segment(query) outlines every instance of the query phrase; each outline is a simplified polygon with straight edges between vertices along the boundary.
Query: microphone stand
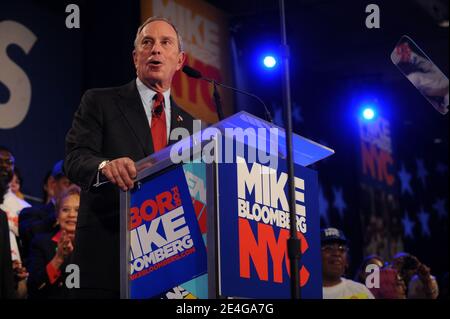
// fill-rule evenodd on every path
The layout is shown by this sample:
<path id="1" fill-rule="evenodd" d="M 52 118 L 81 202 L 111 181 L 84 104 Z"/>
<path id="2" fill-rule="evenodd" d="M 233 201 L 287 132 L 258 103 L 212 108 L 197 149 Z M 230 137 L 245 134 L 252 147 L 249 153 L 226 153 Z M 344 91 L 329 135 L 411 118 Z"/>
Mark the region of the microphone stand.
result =
<path id="1" fill-rule="evenodd" d="M 246 95 L 252 97 L 256 99 L 263 105 L 265 110 L 265 114 L 266 120 L 270 122 L 271 123 L 273 123 L 273 119 L 267 107 L 263 101 L 262 100 L 262 99 L 255 95 L 239 89 L 232 87 L 229 86 L 219 82 L 216 82 L 216 84 L 220 86 Z"/>
<path id="2" fill-rule="evenodd" d="M 232 87 L 203 76 L 200 72 L 187 65 L 183 66 L 183 72 L 188 76 L 192 78 L 199 79 L 206 81 L 213 84 L 213 90 L 214 88 L 213 94 L 214 100 L 218 114 L 219 120 L 221 120 L 224 118 L 222 106 L 219 93 L 216 86 L 220 86 L 232 90 L 236 92 L 241 93 L 254 98 L 258 100 L 264 107 L 265 111 L 266 120 L 273 124 L 272 117 L 267 107 L 263 101 L 259 97 L 255 95 L 239 89 Z"/>
<path id="3" fill-rule="evenodd" d="M 214 92 L 213 90 L 214 99 L 219 116 L 219 120 L 223 119 L 223 113 L 219 94 L 216 86 L 220 86 L 246 95 L 254 98 L 258 100 L 264 107 L 266 120 L 270 122 L 271 123 L 273 123 L 273 119 L 267 107 L 263 101 L 259 97 L 255 95 L 239 89 L 232 87 L 208 78 L 202 77 L 200 78 L 213 84 Z M 217 106 L 217 103 L 219 103 L 220 107 Z M 219 112 L 219 108 L 220 110 L 221 114 Z M 220 117 L 221 115 L 222 117 L 221 119 Z"/>
<path id="4" fill-rule="evenodd" d="M 216 108 L 218 115 L 219 121 L 222 121 L 224 118 L 221 100 L 217 87 L 217 82 L 213 80 L 211 80 L 211 81 L 213 85 L 213 95 Z"/>
<path id="5" fill-rule="evenodd" d="M 279 0 L 281 33 L 282 41 L 281 49 L 284 73 L 283 82 L 283 107 L 286 141 L 288 178 L 289 196 L 290 222 L 290 237 L 287 243 L 288 255 L 290 262 L 290 275 L 291 299 L 300 299 L 301 297 L 299 270 L 298 263 L 300 259 L 301 243 L 297 236 L 297 227 L 295 206 L 294 170 L 292 146 L 292 115 L 291 110 L 290 87 L 289 62 L 289 48 L 287 44 L 286 28 L 285 23 L 285 13 L 284 0 Z"/>

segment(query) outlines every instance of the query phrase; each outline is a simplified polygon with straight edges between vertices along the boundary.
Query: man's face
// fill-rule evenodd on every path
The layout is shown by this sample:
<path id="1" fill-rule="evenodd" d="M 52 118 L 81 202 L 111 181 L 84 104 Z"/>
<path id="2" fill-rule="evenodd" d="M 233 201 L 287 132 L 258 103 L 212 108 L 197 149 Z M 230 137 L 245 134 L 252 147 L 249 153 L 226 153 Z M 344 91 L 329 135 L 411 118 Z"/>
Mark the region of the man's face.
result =
<path id="1" fill-rule="evenodd" d="M 171 25 L 164 21 L 153 21 L 144 27 L 138 37 L 137 45 L 133 53 L 133 57 L 138 77 L 144 84 L 153 89 L 160 92 L 165 91 L 170 88 L 173 77 L 176 71 L 180 70 L 185 60 L 185 55 L 178 46 L 178 40 L 176 32 Z"/>
<path id="2" fill-rule="evenodd" d="M 336 279 L 341 277 L 345 272 L 346 267 L 347 263 L 347 247 L 341 243 L 335 242 L 331 242 L 329 243 L 324 243 L 321 248 L 323 275 L 324 277 Z"/>
<path id="3" fill-rule="evenodd" d="M 0 174 L 1 174 L 7 177 L 6 178 L 7 182 L 11 181 L 12 178 L 14 174 L 13 172 L 14 170 L 14 158 L 10 152 L 1 150 L 3 151 L 0 151 Z"/>

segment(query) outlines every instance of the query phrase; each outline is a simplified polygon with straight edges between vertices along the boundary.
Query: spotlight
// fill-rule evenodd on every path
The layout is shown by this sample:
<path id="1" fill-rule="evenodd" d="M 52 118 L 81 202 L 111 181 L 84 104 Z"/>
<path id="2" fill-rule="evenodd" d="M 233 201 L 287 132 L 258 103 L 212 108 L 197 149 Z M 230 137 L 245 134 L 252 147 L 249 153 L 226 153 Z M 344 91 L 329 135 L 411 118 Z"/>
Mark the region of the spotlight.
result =
<path id="1" fill-rule="evenodd" d="M 365 107 L 362 114 L 363 114 L 363 118 L 367 120 L 372 120 L 375 116 L 375 110 L 371 107 Z"/>
<path id="2" fill-rule="evenodd" d="M 277 63 L 276 59 L 272 56 L 265 56 L 263 62 L 265 67 L 267 68 L 271 68 L 275 67 L 276 63 Z"/>

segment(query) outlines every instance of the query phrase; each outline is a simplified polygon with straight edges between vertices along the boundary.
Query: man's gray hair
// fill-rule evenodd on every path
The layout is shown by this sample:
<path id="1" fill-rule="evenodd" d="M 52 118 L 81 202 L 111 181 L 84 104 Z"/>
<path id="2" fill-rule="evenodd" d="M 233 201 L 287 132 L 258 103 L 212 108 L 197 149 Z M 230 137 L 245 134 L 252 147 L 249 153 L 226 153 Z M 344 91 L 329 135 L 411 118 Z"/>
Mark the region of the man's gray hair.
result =
<path id="1" fill-rule="evenodd" d="M 136 36 L 134 42 L 134 47 L 136 48 L 138 44 L 138 38 L 144 27 L 148 24 L 155 21 L 163 21 L 167 23 L 172 26 L 176 33 L 178 42 L 178 46 L 180 51 L 183 51 L 183 47 L 182 38 L 178 30 L 172 22 L 171 22 L 167 19 L 163 17 L 160 17 L 154 16 L 145 20 L 139 27 L 137 31 Z"/>

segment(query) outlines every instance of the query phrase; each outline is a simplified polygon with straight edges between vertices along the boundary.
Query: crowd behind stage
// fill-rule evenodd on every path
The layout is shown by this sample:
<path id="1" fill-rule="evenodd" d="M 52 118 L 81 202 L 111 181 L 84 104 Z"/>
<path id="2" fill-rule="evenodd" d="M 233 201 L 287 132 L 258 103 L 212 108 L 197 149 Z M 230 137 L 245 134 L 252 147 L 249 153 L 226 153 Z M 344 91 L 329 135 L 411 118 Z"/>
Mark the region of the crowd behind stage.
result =
<path id="1" fill-rule="evenodd" d="M 42 202 L 31 205 L 21 191 L 24 180 L 15 164 L 15 159 L 8 147 L 0 146 L 0 299 L 62 299 L 68 297 L 68 289 L 66 285 L 66 267 L 70 262 L 70 257 L 74 249 L 74 240 L 80 197 L 80 188 L 72 183 L 64 174 L 62 160 L 57 162 L 47 174 L 42 186 L 43 192 Z M 323 299 L 415 299 L 448 299 L 448 272 L 435 277 L 429 267 L 421 262 L 419 257 L 401 251 L 388 261 L 377 255 L 366 256 L 355 275 L 348 274 L 348 266 L 350 254 L 347 237 L 341 230 L 334 228 L 321 229 L 321 243 L 323 290 Z"/>

